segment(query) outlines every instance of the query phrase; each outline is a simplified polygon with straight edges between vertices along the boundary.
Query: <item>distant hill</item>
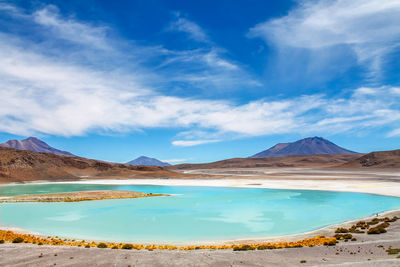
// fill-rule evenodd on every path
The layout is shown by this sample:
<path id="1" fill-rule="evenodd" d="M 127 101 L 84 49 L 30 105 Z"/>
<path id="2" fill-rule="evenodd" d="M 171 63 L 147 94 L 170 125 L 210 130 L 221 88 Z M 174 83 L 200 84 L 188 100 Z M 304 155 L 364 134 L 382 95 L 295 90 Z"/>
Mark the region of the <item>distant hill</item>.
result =
<path id="1" fill-rule="evenodd" d="M 116 179 L 120 178 L 124 179 L 143 178 L 175 178 L 180 177 L 183 175 L 157 166 L 134 166 L 126 164 L 113 163 L 77 157 L 65 156 L 60 156 L 49 153 L 38 153 L 27 150 L 19 150 L 11 148 L 6 148 L 0 147 L 0 183 L 23 182 L 29 181 L 44 180 L 60 181 L 67 180 L 92 179 L 107 179 L 111 178 Z"/>
<path id="2" fill-rule="evenodd" d="M 264 151 L 258 153 L 248 158 L 254 158 L 275 157 L 279 156 L 300 155 L 306 155 L 329 154 L 343 154 L 358 153 L 341 147 L 321 137 L 311 137 L 303 139 L 290 143 L 279 143 L 272 147 Z"/>
<path id="3" fill-rule="evenodd" d="M 136 166 L 140 165 L 155 166 L 159 166 L 163 167 L 166 166 L 170 166 L 170 164 L 159 160 L 154 158 L 150 158 L 145 156 L 141 156 L 133 160 L 126 163 L 132 165 Z"/>
<path id="4" fill-rule="evenodd" d="M 49 153 L 62 156 L 74 156 L 72 157 L 76 156 L 69 152 L 56 149 L 50 146 L 46 143 L 34 137 L 29 137 L 29 138 L 22 140 L 10 140 L 4 143 L 0 144 L 0 147 L 15 148 L 13 149 L 24 150 L 29 150 L 34 152 L 38 152 Z"/>
<path id="5" fill-rule="evenodd" d="M 322 168 L 338 166 L 356 159 L 364 154 L 356 154 L 352 153 L 350 154 L 339 154 L 331 155 L 327 154 L 315 155 L 299 155 L 283 156 L 259 158 L 234 158 L 210 163 L 196 164 L 184 164 L 174 165 L 167 168 L 173 170 L 186 170 L 207 169 L 230 168 Z"/>
<path id="6" fill-rule="evenodd" d="M 363 168 L 400 168 L 400 149 L 397 150 L 387 151 L 372 152 L 365 155 L 361 157 L 344 164 L 340 167 L 354 168 L 358 168 L 356 169 Z"/>

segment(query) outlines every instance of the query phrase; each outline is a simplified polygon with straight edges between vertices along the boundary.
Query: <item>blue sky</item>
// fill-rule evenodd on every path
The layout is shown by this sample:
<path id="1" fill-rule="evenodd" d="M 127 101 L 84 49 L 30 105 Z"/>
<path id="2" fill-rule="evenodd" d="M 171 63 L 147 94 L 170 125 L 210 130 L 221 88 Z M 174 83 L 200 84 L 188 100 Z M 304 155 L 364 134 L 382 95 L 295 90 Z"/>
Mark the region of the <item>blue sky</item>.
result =
<path id="1" fill-rule="evenodd" d="M 53 146 L 86 157 L 124 163 L 143 154 L 173 163 L 190 162 L 206 162 L 228 158 L 249 156 L 280 142 L 287 142 L 310 136 L 322 136 L 346 148 L 360 152 L 399 149 L 400 135 L 400 2 L 396 0 L 268 1 L 158 1 L 19 1 L 0 1 L 0 134 L 0 142 L 35 135 Z"/>

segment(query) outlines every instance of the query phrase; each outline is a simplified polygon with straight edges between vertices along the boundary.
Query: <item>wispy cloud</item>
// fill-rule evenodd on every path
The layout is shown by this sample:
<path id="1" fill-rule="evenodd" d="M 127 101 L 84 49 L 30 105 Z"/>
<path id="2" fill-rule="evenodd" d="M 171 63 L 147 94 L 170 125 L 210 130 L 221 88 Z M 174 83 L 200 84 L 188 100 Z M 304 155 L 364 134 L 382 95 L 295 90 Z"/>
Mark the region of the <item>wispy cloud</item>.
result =
<path id="1" fill-rule="evenodd" d="M 176 70 L 173 66 L 171 70 L 180 75 L 173 75 L 177 81 L 184 81 L 189 83 L 198 88 L 209 88 L 210 86 L 218 89 L 212 92 L 223 92 L 239 90 L 244 86 L 249 87 L 258 87 L 262 84 L 250 75 L 237 63 L 225 57 L 226 51 L 222 48 L 215 44 L 207 34 L 205 30 L 196 23 L 183 16 L 178 12 L 174 14 L 174 19 L 168 28 L 169 31 L 185 33 L 188 39 L 197 42 L 199 46 L 199 49 L 186 50 L 177 54 L 162 63 L 159 67 L 171 69 L 171 64 L 178 65 L 180 69 Z M 181 73 L 182 69 L 190 70 L 189 72 Z"/>
<path id="2" fill-rule="evenodd" d="M 124 132 L 152 128 L 179 128 L 187 134 L 177 135 L 172 144 L 176 146 L 193 146 L 237 138 L 295 132 L 330 133 L 352 131 L 363 131 L 385 126 L 391 133 L 396 133 L 400 119 L 400 95 L 398 87 L 364 87 L 356 89 L 345 97 L 330 98 L 319 93 L 291 98 L 262 99 L 240 104 L 231 101 L 200 99 L 172 95 L 159 89 L 161 84 L 171 89 L 176 82 L 195 83 L 200 88 L 209 87 L 213 90 L 226 86 L 232 91 L 231 84 L 236 82 L 241 86 L 253 82 L 239 66 L 222 57 L 218 46 L 207 50 L 171 51 L 160 46 L 140 46 L 134 43 L 127 48 L 109 40 L 103 29 L 71 18 L 63 18 L 56 9 L 48 7 L 30 14 L 23 14 L 23 27 L 28 27 L 25 22 L 36 23 L 34 27 L 54 27 L 52 34 L 45 37 L 78 44 L 79 48 L 68 45 L 58 48 L 49 42 L 37 42 L 26 37 L 0 31 L 0 93 L 2 100 L 0 107 L 0 131 L 22 135 L 41 133 L 65 136 L 83 135 L 92 132 Z M 73 32 L 91 36 L 81 39 L 70 36 Z M 98 53 L 98 49 L 111 49 L 110 53 Z M 138 58 L 139 63 L 131 64 L 131 57 Z M 0 8 L 5 13 L 11 9 Z M 37 14 L 43 17 L 37 22 Z M 12 12 L 22 12 L 16 9 Z"/>
<path id="3" fill-rule="evenodd" d="M 78 22 L 72 18 L 68 19 L 63 18 L 60 16 L 57 6 L 49 5 L 42 9 L 38 10 L 32 14 L 32 18 L 37 24 L 41 25 L 50 30 L 53 36 L 75 43 L 87 45 L 101 49 L 106 49 L 111 47 L 107 43 L 107 28 L 103 26 L 102 27 L 98 27 L 80 22 Z"/>
<path id="4" fill-rule="evenodd" d="M 211 41 L 206 33 L 199 25 L 192 21 L 186 18 L 182 17 L 180 13 L 176 12 L 178 13 L 175 13 L 175 18 L 176 18 L 170 25 L 169 30 L 184 32 L 185 33 L 192 39 L 199 42 L 203 42 L 207 43 Z"/>
<path id="5" fill-rule="evenodd" d="M 221 141 L 219 140 L 176 140 L 178 141 L 174 141 L 171 143 L 175 146 L 180 146 L 187 147 L 194 146 L 211 143 L 215 143 Z"/>
<path id="6" fill-rule="evenodd" d="M 321 0 L 315 1 L 300 2 L 299 6 L 293 10 L 286 16 L 261 23 L 252 28 L 248 35 L 252 37 L 261 37 L 269 43 L 275 44 L 280 49 L 287 47 L 310 50 L 321 53 L 320 58 L 324 58 L 324 54 L 334 54 L 335 57 L 340 56 L 333 50 L 341 50 L 341 57 L 349 57 L 347 53 L 343 53 L 343 48 L 351 49 L 356 56 L 358 63 L 369 69 L 369 74 L 375 78 L 379 76 L 386 56 L 395 49 L 399 48 L 400 36 L 400 2 L 396 0 L 381 1 L 377 0 Z"/>
<path id="7" fill-rule="evenodd" d="M 162 162 L 166 162 L 171 164 L 175 164 L 188 161 L 192 159 L 189 158 L 185 158 L 181 159 L 173 159 L 161 160 Z"/>
<path id="8" fill-rule="evenodd" d="M 393 137 L 400 136 L 400 128 L 394 130 L 390 132 L 389 132 L 387 136 L 389 137 Z"/>

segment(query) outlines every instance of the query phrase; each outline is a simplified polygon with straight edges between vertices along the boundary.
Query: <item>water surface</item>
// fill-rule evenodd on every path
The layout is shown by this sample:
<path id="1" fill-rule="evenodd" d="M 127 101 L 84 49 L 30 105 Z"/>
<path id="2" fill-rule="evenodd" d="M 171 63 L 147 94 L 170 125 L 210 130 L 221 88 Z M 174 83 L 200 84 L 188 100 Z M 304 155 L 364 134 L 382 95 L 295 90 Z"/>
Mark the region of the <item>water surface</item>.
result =
<path id="1" fill-rule="evenodd" d="M 133 185 L 64 184 L 31 184 L 27 185 L 10 185 L 1 187 L 1 196 L 47 193 L 70 192 L 88 190 L 128 190 L 152 193 L 174 194 L 168 197 L 156 197 L 132 199 L 108 200 L 62 203 L 8 203 L 0 204 L 0 225 L 16 227 L 48 235 L 95 240 L 113 240 L 129 242 L 156 242 L 229 240 L 247 238 L 259 238 L 301 233 L 318 229 L 328 225 L 368 216 L 380 212 L 400 208 L 400 198 L 369 194 L 323 191 L 240 188 L 173 186 Z"/>

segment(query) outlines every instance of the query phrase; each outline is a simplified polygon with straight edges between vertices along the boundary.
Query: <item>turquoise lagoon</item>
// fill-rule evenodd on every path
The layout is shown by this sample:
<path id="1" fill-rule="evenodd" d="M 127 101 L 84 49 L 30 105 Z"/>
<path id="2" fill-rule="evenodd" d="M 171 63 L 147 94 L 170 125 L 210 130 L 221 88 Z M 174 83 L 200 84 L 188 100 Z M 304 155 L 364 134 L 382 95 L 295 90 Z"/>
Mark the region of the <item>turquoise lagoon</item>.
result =
<path id="1" fill-rule="evenodd" d="M 171 194 L 173 196 L 115 200 L 106 200 L 64 203 L 5 203 L 0 205 L 0 226 L 16 227 L 47 235 L 94 240 L 109 240 L 127 242 L 175 242 L 229 240 L 249 238 L 259 238 L 302 233 L 318 229 L 333 224 L 364 217 L 384 211 L 400 208 L 400 198 L 368 194 L 341 192 L 301 190 L 287 190 L 244 188 L 174 186 L 136 185 L 64 184 L 54 183 L 48 184 L 8 185 L 0 188 L 2 196 L 45 193 L 66 192 L 89 190 L 126 190 Z"/>

